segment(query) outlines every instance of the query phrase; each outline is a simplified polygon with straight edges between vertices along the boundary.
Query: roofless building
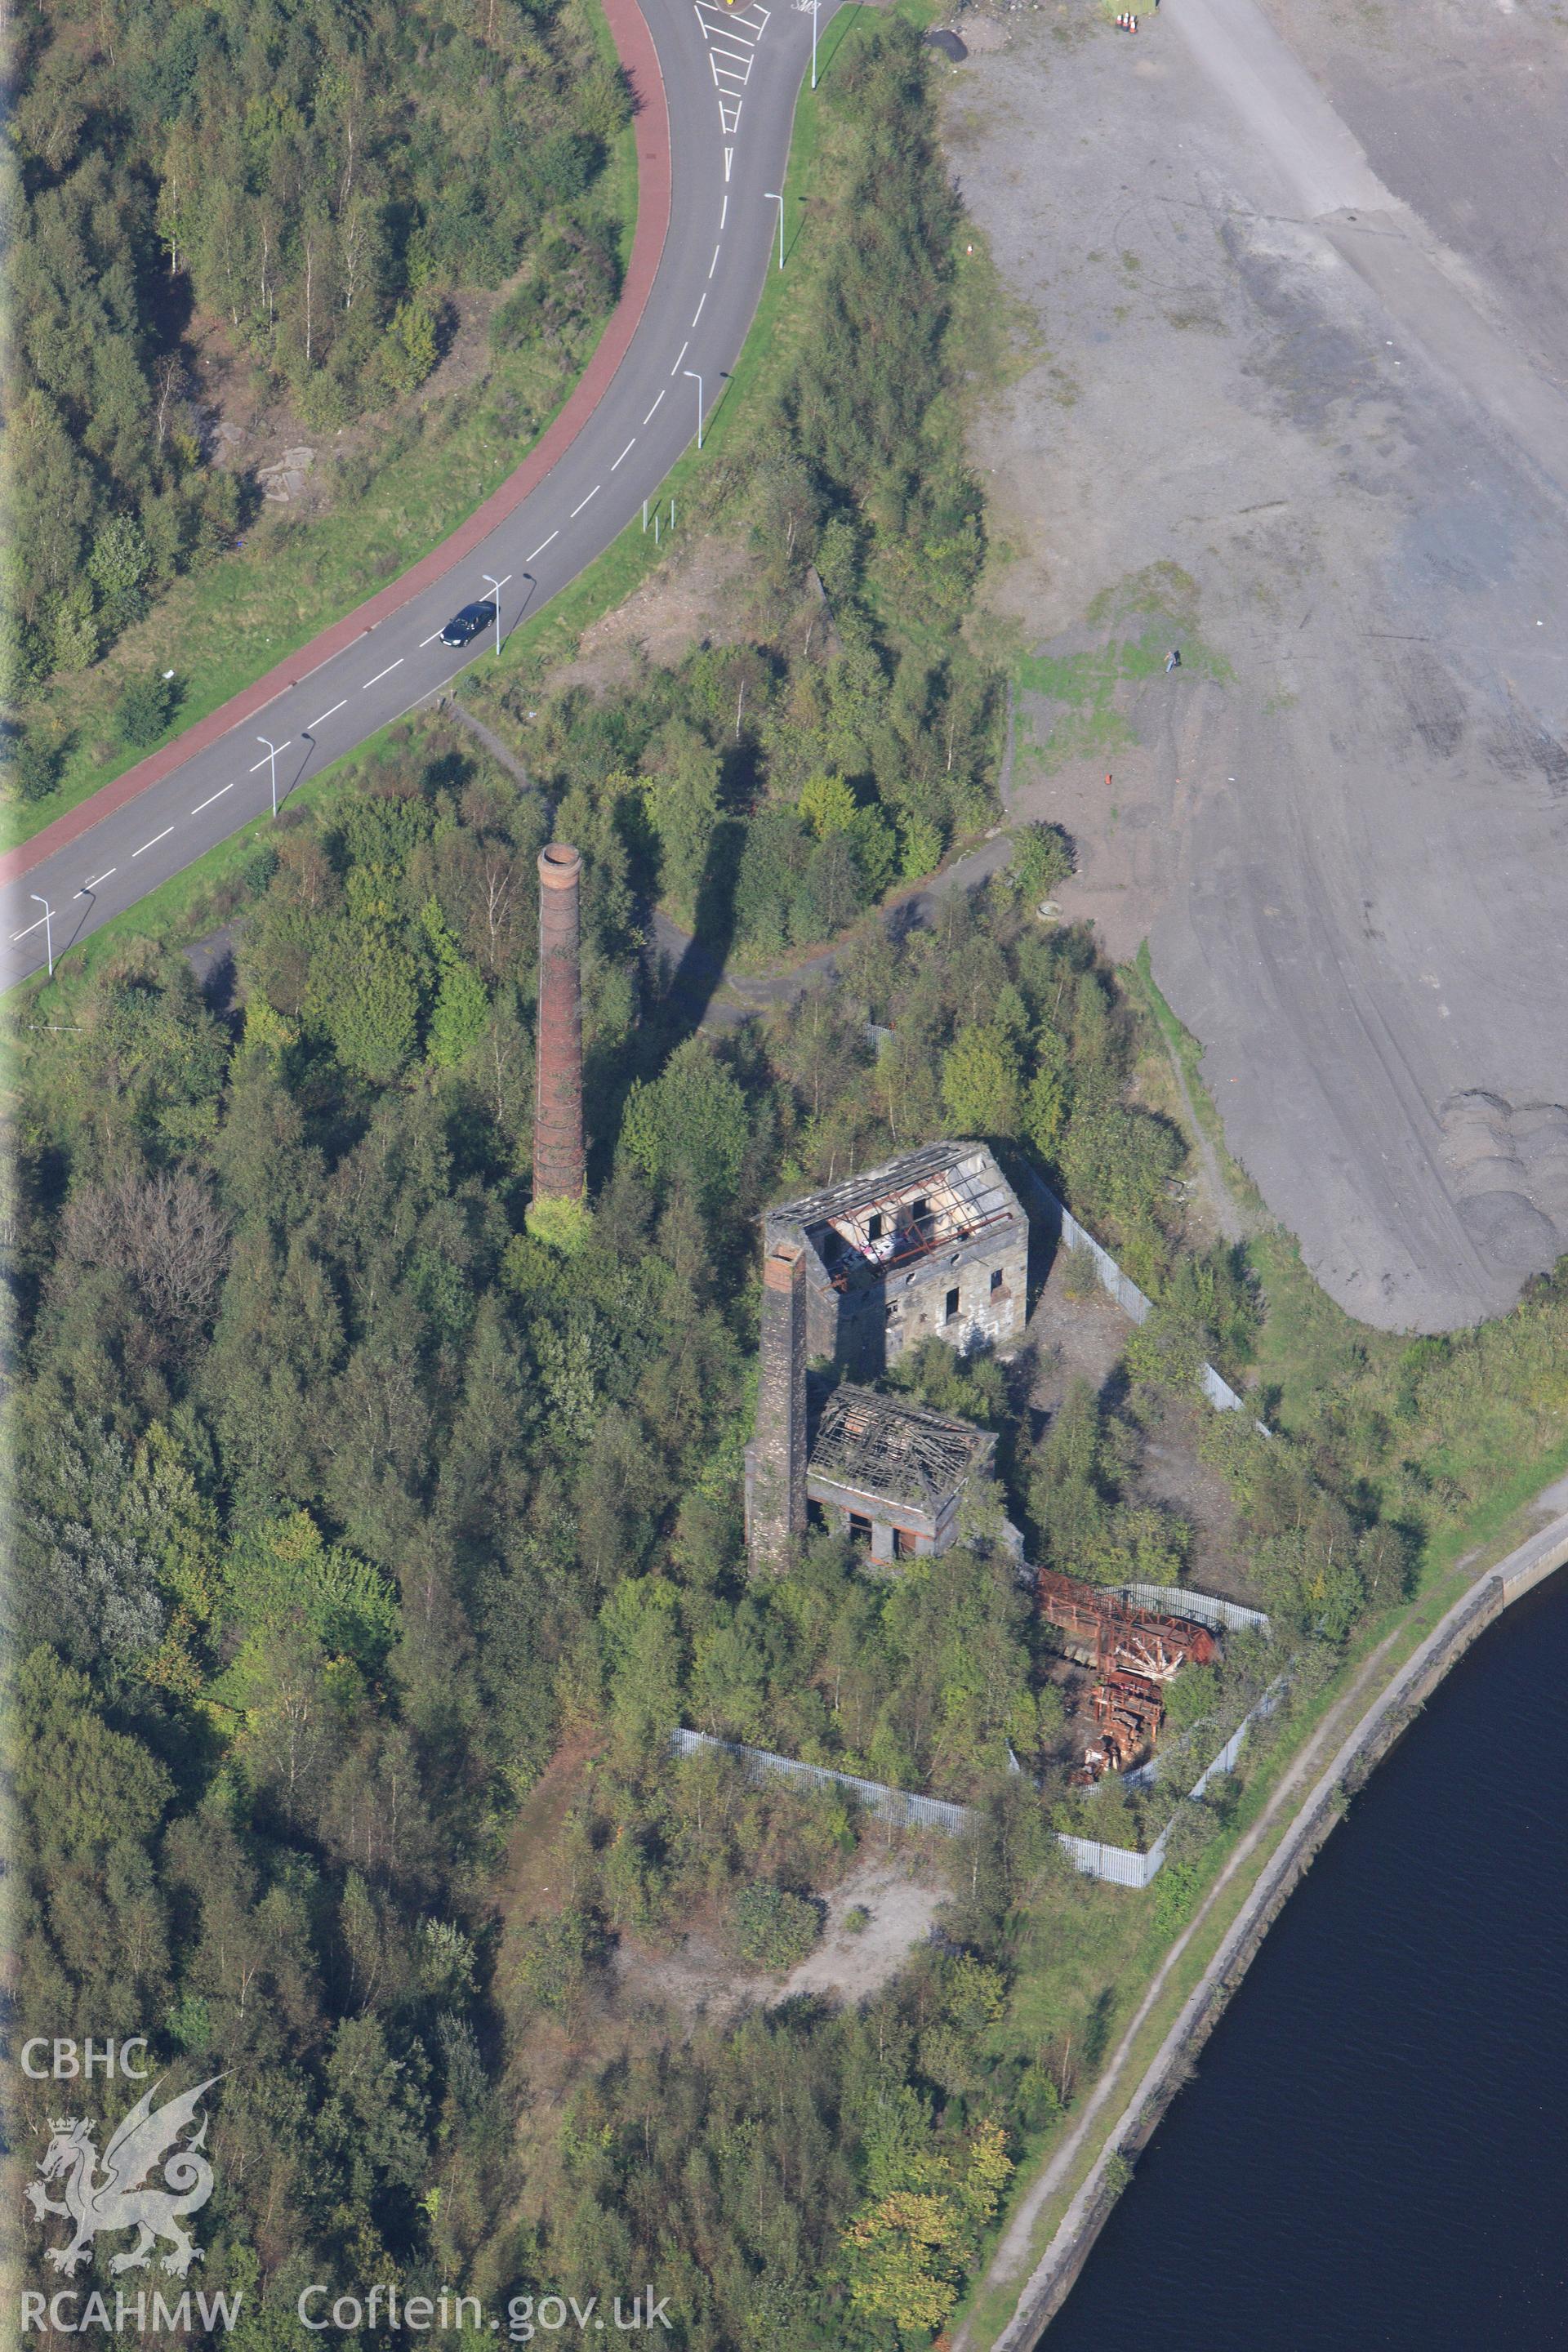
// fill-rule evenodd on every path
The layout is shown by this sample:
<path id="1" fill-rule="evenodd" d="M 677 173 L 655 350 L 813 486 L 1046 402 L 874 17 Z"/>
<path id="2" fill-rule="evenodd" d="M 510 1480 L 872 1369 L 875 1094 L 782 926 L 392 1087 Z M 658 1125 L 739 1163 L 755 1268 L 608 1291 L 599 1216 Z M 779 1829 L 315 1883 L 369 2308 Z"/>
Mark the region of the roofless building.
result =
<path id="1" fill-rule="evenodd" d="M 973 1472 L 988 1465 L 995 1442 L 990 1433 L 931 1409 L 847 1383 L 835 1390 L 824 1406 L 806 1460 L 806 1498 L 830 1527 L 867 1543 L 874 1559 L 892 1559 L 945 1551 L 958 1537 L 961 1503 Z"/>
<path id="2" fill-rule="evenodd" d="M 807 1428 L 807 1360 L 865 1380 L 933 1334 L 962 1351 L 1021 1335 L 1026 1314 L 1028 1221 L 989 1149 L 974 1141 L 935 1142 L 840 1184 L 776 1207 L 766 1216 L 757 1428 L 746 1458 L 746 1539 L 753 1569 L 784 1567 L 815 1505 L 829 1524 L 866 1541 L 879 1559 L 942 1551 L 956 1539 L 962 1495 L 974 1471 L 989 1462 L 994 1440 L 972 1425 L 858 1385 L 841 1385 L 827 1398 L 814 1431 Z"/>
<path id="3" fill-rule="evenodd" d="M 930 1144 L 829 1189 L 776 1206 L 765 1218 L 766 1254 L 786 1242 L 805 1245 L 805 1348 L 808 1360 L 826 1360 L 852 1375 L 872 1376 L 933 1333 L 963 1352 L 981 1343 L 1004 1344 L 1022 1335 L 1026 1309 L 1028 1220 L 990 1150 L 974 1140 Z"/>

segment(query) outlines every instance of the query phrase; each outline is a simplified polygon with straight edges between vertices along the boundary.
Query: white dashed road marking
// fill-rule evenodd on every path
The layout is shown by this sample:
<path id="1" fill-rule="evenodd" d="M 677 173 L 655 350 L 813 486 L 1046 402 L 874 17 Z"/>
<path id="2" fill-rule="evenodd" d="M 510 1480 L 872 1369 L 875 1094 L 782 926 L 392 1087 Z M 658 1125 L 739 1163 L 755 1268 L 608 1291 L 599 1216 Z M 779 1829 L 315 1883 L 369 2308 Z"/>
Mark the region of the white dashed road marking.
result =
<path id="1" fill-rule="evenodd" d="M 626 456 L 636 445 L 636 436 L 628 443 L 612 465 L 610 471 L 615 471 Z"/>
<path id="2" fill-rule="evenodd" d="M 11 943 L 17 943 L 37 929 L 44 927 L 46 918 L 40 918 L 23 930 L 12 935 Z"/>
<path id="3" fill-rule="evenodd" d="M 649 422 L 665 396 L 665 393 L 662 388 L 644 420 L 645 428 Z"/>
<path id="4" fill-rule="evenodd" d="M 716 243 L 714 252 L 708 275 L 710 281 L 716 269 L 721 249 L 721 243 Z"/>
<path id="5" fill-rule="evenodd" d="M 200 814 L 233 789 L 232 782 L 223 787 L 191 811 L 191 815 Z"/>
<path id="6" fill-rule="evenodd" d="M 254 774 L 269 766 L 269 761 L 257 762 L 248 772 Z M 291 739 L 282 746 L 278 747 L 279 754 L 291 746 Z"/>
<path id="7" fill-rule="evenodd" d="M 526 560 L 531 563 L 560 535 L 559 530 L 552 532 L 545 541 L 533 551 Z"/>
<path id="8" fill-rule="evenodd" d="M 103 882 L 111 877 L 119 869 L 111 867 L 99 876 L 89 880 L 83 887 L 83 890 L 75 895 L 79 896 L 100 887 Z"/>
<path id="9" fill-rule="evenodd" d="M 163 829 L 159 835 L 153 837 L 132 853 L 133 857 L 138 856 L 168 836 L 174 828 L 171 826 Z"/>
<path id="10" fill-rule="evenodd" d="M 728 194 L 727 191 L 722 199 L 721 215 L 720 227 L 721 232 L 727 221 Z"/>
<path id="11" fill-rule="evenodd" d="M 689 345 L 689 341 L 684 342 L 670 373 L 672 378 L 679 370 L 685 357 Z"/>
<path id="12" fill-rule="evenodd" d="M 335 705 L 329 710 L 309 723 L 304 731 L 308 733 L 311 732 L 332 716 L 346 707 L 346 698 Z"/>
<path id="13" fill-rule="evenodd" d="M 569 520 L 574 519 L 598 493 L 599 485 L 595 485 L 593 490 L 588 493 L 586 498 L 573 510 Z"/>
<path id="14" fill-rule="evenodd" d="M 438 638 L 442 635 L 442 631 L 438 629 L 422 641 L 418 649 L 423 650 Z"/>
<path id="15" fill-rule="evenodd" d="M 706 290 L 700 298 L 691 323 L 694 330 L 700 320 L 706 299 Z"/>
<path id="16" fill-rule="evenodd" d="M 368 690 L 402 665 L 404 657 L 400 657 L 370 680 L 365 682 L 361 690 Z"/>

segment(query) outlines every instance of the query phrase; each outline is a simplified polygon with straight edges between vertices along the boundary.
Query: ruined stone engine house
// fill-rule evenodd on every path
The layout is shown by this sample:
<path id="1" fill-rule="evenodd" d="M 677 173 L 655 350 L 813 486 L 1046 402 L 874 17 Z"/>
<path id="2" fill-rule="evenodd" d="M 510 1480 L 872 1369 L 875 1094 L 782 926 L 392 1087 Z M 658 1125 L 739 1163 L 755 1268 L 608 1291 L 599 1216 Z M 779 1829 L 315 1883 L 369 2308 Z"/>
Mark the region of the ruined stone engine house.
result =
<path id="1" fill-rule="evenodd" d="M 1028 1221 L 993 1155 L 982 1143 L 935 1142 L 837 1186 L 774 1208 L 766 1217 L 757 1431 L 746 1456 L 746 1537 L 753 1569 L 783 1567 L 814 1506 L 827 1523 L 866 1542 L 877 1559 L 942 1551 L 957 1538 L 960 1502 L 971 1476 L 989 1462 L 994 1441 L 972 1425 L 858 1384 L 835 1387 L 809 1427 L 808 1360 L 864 1381 L 932 1334 L 963 1352 L 983 1342 L 1004 1343 L 1022 1334 L 1026 1312 Z"/>
<path id="2" fill-rule="evenodd" d="M 773 1208 L 764 1221 L 767 1251 L 787 1241 L 804 1244 L 805 1254 L 806 1353 L 856 1377 L 872 1377 L 932 1332 L 963 1352 L 983 1341 L 1001 1345 L 1021 1336 L 1026 1319 L 1028 1225 L 1026 1214 L 990 1150 L 979 1142 L 936 1142 L 823 1192 Z"/>

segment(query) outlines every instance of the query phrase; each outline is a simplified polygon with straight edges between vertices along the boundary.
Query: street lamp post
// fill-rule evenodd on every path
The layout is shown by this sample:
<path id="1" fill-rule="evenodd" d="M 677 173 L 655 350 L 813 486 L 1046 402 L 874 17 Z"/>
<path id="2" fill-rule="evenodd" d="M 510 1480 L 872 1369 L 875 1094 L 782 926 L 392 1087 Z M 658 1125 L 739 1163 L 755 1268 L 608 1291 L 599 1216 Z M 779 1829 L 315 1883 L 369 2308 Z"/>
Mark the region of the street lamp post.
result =
<path id="1" fill-rule="evenodd" d="M 764 191 L 766 200 L 777 203 L 780 206 L 778 224 L 779 230 L 777 268 L 782 270 L 784 266 L 784 199 L 783 194 Z"/>
<path id="2" fill-rule="evenodd" d="M 258 735 L 256 740 L 267 748 L 269 753 L 269 776 L 271 795 L 272 815 L 275 820 L 277 814 L 276 764 L 278 747 L 268 739 Z"/>
<path id="3" fill-rule="evenodd" d="M 52 950 L 52 908 L 45 898 L 35 893 L 29 893 L 30 898 L 44 908 L 44 921 L 46 931 L 46 949 L 48 977 L 52 980 L 53 966 Z"/>
<path id="4" fill-rule="evenodd" d="M 501 649 L 500 595 L 500 590 L 509 583 L 511 575 L 508 574 L 499 581 L 490 575 L 480 575 L 493 593 L 495 610 L 496 653 L 499 659 Z"/>
<path id="5" fill-rule="evenodd" d="M 700 452 L 703 445 L 703 379 L 700 373 L 685 369 L 683 374 L 694 381 L 697 386 L 697 446 Z"/>

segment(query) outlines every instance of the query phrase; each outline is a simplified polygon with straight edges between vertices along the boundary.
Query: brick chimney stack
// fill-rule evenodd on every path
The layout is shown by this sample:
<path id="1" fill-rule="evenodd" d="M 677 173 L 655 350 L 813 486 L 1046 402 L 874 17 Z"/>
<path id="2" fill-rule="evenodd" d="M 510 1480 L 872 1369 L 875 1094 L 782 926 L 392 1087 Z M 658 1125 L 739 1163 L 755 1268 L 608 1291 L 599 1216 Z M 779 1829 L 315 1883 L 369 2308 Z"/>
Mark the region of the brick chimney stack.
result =
<path id="1" fill-rule="evenodd" d="M 532 1192 L 535 1202 L 547 1199 L 582 1200 L 585 1187 L 582 1086 L 579 893 L 582 860 L 575 847 L 553 843 L 540 853 L 540 958 Z"/>
<path id="2" fill-rule="evenodd" d="M 801 1242 L 784 1240 L 774 1246 L 763 1262 L 760 1372 L 755 1433 L 747 1459 L 747 1542 L 752 1570 L 781 1571 L 788 1566 L 792 1546 L 806 1530 L 806 1416 L 805 1251 Z"/>

